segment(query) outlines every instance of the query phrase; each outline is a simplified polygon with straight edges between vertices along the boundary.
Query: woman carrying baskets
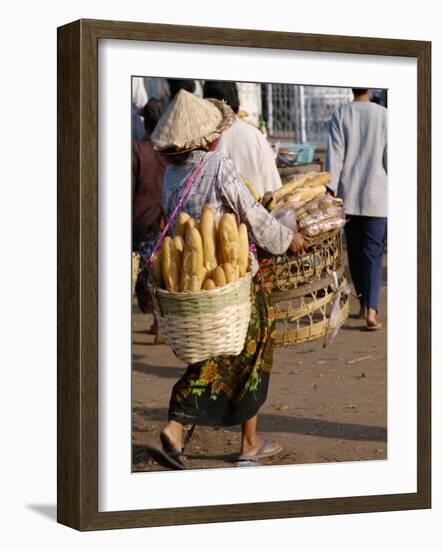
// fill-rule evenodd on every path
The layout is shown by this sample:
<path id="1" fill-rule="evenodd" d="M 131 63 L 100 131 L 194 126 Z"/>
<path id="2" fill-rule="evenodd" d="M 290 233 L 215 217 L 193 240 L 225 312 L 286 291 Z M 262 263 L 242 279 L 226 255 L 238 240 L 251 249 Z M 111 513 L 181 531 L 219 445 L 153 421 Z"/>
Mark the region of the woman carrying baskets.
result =
<path id="1" fill-rule="evenodd" d="M 213 206 L 217 219 L 227 212 L 235 214 L 240 221 L 246 224 L 251 241 L 268 252 L 279 256 L 290 248 L 295 253 L 303 248 L 303 239 L 273 218 L 252 196 L 242 181 L 232 160 L 215 151 L 216 143 L 220 136 L 235 120 L 234 113 L 228 105 L 216 99 L 205 100 L 181 90 L 158 122 L 152 137 L 156 149 L 164 154 L 170 164 L 166 170 L 163 183 L 163 208 L 169 218 L 180 203 L 181 210 L 198 219 L 204 204 Z M 274 316 L 269 294 L 261 287 L 256 257 L 252 263 L 253 285 L 251 317 L 243 351 L 238 356 L 217 356 L 189 365 L 185 373 L 173 387 L 169 408 L 169 420 L 160 435 L 162 448 L 148 447 L 151 457 L 168 468 L 185 469 L 183 453 L 183 425 L 242 426 L 240 460 L 257 460 L 279 453 L 283 448 L 277 443 L 261 439 L 256 432 L 258 412 L 266 399 L 273 358 L 273 340 L 271 336 L 274 324 Z M 183 201 L 183 192 L 190 179 L 192 183 Z"/>

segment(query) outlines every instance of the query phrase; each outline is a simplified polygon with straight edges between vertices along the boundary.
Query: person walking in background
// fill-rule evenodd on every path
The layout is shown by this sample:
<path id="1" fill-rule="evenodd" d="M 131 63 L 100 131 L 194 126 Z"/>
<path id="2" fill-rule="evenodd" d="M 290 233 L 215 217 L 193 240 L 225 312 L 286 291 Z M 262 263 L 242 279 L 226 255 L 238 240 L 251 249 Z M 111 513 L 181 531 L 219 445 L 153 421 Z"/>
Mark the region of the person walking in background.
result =
<path id="1" fill-rule="evenodd" d="M 136 293 L 140 309 L 143 313 L 149 311 L 150 305 L 150 300 L 147 288 L 147 271 L 146 262 L 159 235 L 162 216 L 162 185 L 166 164 L 163 157 L 155 151 L 150 137 L 162 113 L 158 100 L 151 98 L 143 109 L 145 137 L 141 140 L 134 141 L 133 145 L 132 166 L 133 233 L 133 250 L 140 254 L 141 267 L 136 286 Z"/>
<path id="2" fill-rule="evenodd" d="M 349 264 L 352 280 L 360 301 L 360 317 L 366 319 L 366 327 L 370 330 L 376 330 L 382 327 L 377 318 L 382 271 L 382 259 L 385 245 L 387 213 L 387 109 L 369 101 L 369 89 L 353 88 L 354 101 L 340 106 L 331 119 L 327 143 L 326 170 L 331 173 L 332 179 L 328 187 L 333 193 L 342 198 L 348 221 L 345 227 Z"/>
<path id="3" fill-rule="evenodd" d="M 148 77 L 144 79 L 144 83 L 146 91 L 148 95 L 149 99 L 154 98 L 159 101 L 163 112 L 167 107 L 169 103 L 170 92 L 169 85 L 166 78 L 152 78 Z"/>
<path id="4" fill-rule="evenodd" d="M 237 167 L 240 175 L 247 179 L 261 196 L 268 191 L 272 192 L 280 188 L 282 184 L 271 147 L 261 132 L 250 124 L 235 117 L 235 121 L 231 127 L 224 132 L 217 146 L 217 152 L 223 153 L 232 159 Z M 204 85 L 204 97 L 225 101 L 232 109 L 234 113 L 238 114 L 240 105 L 237 84 L 233 82 L 213 81 L 206 81 Z"/>

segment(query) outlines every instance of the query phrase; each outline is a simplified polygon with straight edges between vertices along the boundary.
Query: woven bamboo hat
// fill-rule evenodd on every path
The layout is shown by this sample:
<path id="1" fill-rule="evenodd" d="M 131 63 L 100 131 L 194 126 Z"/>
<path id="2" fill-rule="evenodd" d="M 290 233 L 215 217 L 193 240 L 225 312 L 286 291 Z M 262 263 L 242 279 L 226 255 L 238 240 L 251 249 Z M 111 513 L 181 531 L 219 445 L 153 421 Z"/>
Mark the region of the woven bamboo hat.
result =
<path id="1" fill-rule="evenodd" d="M 235 116 L 231 108 L 224 102 L 214 99 L 204 99 L 181 89 L 159 120 L 151 137 L 155 149 L 166 154 L 171 154 L 183 152 L 207 146 L 220 137 L 222 133 L 234 122 Z"/>

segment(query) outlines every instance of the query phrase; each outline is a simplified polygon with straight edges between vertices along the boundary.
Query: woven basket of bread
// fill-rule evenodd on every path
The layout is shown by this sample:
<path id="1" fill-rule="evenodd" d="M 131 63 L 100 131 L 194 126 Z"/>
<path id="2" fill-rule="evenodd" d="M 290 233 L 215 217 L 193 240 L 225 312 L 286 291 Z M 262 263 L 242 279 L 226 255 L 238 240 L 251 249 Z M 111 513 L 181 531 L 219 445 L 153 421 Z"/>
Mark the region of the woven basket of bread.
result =
<path id="1" fill-rule="evenodd" d="M 217 222 L 214 208 L 204 204 L 199 221 L 182 212 L 178 215 L 175 225 L 174 236 L 165 235 L 151 256 L 151 290 L 154 313 L 158 323 L 159 331 L 177 356 L 185 362 L 191 364 L 219 355 L 239 355 L 243 349 L 251 314 L 251 276 L 249 262 L 249 250 L 247 230 L 243 223 L 238 226 L 234 215 L 226 212 Z"/>
<path id="2" fill-rule="evenodd" d="M 263 258 L 260 263 L 261 267 L 260 272 L 264 287 L 270 291 L 286 291 L 310 284 L 320 279 L 330 271 L 336 271 L 343 266 L 343 254 L 341 230 L 338 229 L 307 240 L 305 246 L 305 250 L 302 254 L 294 255 L 290 254 Z"/>
<path id="3" fill-rule="evenodd" d="M 243 349 L 251 314 L 251 276 L 250 272 L 243 277 L 222 287 L 191 293 L 172 292 L 159 288 L 152 288 L 152 295 L 154 311 L 160 332 L 177 357 L 186 363 L 191 364 L 199 362 L 213 356 L 226 355 L 239 355 Z"/>

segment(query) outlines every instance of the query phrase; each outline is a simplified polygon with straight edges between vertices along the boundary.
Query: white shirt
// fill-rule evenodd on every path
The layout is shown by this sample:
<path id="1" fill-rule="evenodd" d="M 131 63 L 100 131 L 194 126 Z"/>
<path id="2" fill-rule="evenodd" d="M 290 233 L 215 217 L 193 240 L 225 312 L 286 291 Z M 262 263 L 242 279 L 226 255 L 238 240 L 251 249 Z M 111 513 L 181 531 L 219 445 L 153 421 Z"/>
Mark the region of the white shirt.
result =
<path id="1" fill-rule="evenodd" d="M 132 77 L 132 100 L 138 109 L 139 108 L 144 107 L 148 101 L 148 98 L 144 83 L 144 79 L 141 77 Z"/>
<path id="2" fill-rule="evenodd" d="M 233 160 L 240 174 L 250 181 L 260 195 L 268 191 L 274 191 L 282 186 L 282 184 L 271 147 L 263 135 L 254 127 L 247 123 L 240 120 L 236 120 L 231 127 L 223 133 L 215 151 L 223 153 Z"/>
<path id="3" fill-rule="evenodd" d="M 387 110 L 382 106 L 366 101 L 355 101 L 341 106 L 333 115 L 330 125 L 327 148 L 326 170 L 332 174 L 332 180 L 328 186 L 340 197 L 344 200 L 344 208 L 347 214 L 377 217 L 387 217 Z"/>

